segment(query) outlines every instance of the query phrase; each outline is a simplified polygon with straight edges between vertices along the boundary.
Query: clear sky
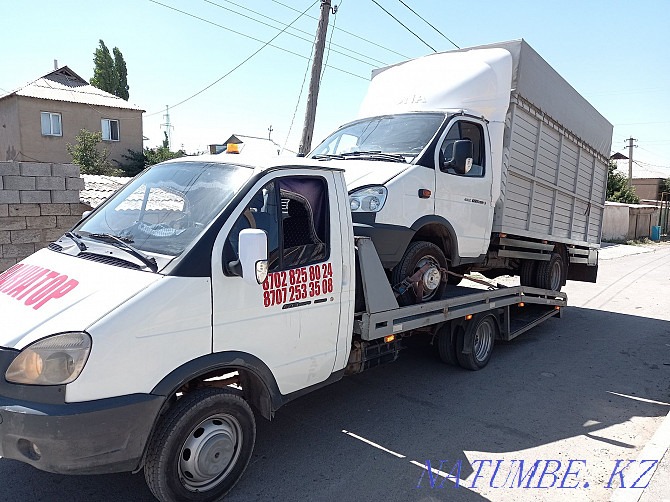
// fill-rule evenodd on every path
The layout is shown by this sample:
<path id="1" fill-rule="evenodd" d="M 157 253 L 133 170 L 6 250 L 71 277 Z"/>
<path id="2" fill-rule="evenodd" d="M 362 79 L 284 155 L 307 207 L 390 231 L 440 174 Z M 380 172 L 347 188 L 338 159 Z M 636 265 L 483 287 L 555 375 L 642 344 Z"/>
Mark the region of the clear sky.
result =
<path id="1" fill-rule="evenodd" d="M 110 49 L 116 46 L 122 51 L 128 67 L 130 100 L 146 110 L 144 122 L 145 146 L 156 146 L 162 141 L 165 104 L 170 106 L 174 148 L 184 147 L 188 153 L 205 150 L 209 143 L 221 143 L 233 133 L 266 136 L 271 125 L 273 141 L 297 151 L 305 111 L 307 82 L 291 128 L 317 26 L 320 3 L 309 0 L 249 0 L 156 0 L 185 14 L 148 0 L 117 0 L 113 2 L 70 0 L 1 1 L 4 22 L 0 34 L 0 91 L 10 91 L 52 70 L 54 58 L 88 80 L 93 74 L 93 52 L 102 38 Z M 614 125 L 612 149 L 627 154 L 624 139 L 631 136 L 637 139 L 634 157 L 644 169 L 670 177 L 670 55 L 670 0 L 560 0 L 479 0 L 475 2 L 444 0 L 403 0 L 460 47 L 523 38 Z M 332 0 L 340 8 L 328 35 L 333 44 L 322 81 L 313 145 L 338 126 L 356 117 L 373 68 L 428 54 L 433 51 L 369 0 Z M 437 51 L 455 47 L 397 0 L 377 0 Z M 307 8 L 307 15 L 301 17 L 284 33 L 272 43 L 290 52 L 269 46 L 212 87 L 184 103 L 173 107 L 229 72 L 280 31 L 271 27 L 290 24 Z M 263 25 L 244 16 L 262 20 Z"/>

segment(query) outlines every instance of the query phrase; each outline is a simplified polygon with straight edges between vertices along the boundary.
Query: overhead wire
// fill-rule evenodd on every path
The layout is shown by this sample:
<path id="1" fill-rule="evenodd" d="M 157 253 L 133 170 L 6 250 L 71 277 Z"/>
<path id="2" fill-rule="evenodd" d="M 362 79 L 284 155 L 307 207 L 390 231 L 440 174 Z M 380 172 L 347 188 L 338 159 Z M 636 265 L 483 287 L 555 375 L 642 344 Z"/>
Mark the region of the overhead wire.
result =
<path id="1" fill-rule="evenodd" d="M 458 49 L 460 49 L 460 47 L 438 29 L 435 26 L 425 19 L 413 9 L 402 0 L 399 0 L 401 4 L 402 4 L 413 13 L 432 28 L 444 38 L 448 41 Z"/>
<path id="2" fill-rule="evenodd" d="M 370 0 L 374 3 L 397 22 L 407 30 L 411 33 L 434 52 L 438 52 L 430 45 L 418 35 L 387 10 L 380 4 L 375 0 Z"/>
<path id="3" fill-rule="evenodd" d="M 366 61 L 362 61 L 349 55 L 335 50 L 333 51 L 356 60 L 372 66 L 380 65 L 387 65 L 388 63 L 338 44 L 332 44 L 335 46 L 357 55 L 368 59 L 375 62 L 375 65 Z M 203 1 L 212 5 L 231 12 L 264 25 L 277 29 L 279 28 L 270 24 L 258 20 L 248 15 L 236 11 L 230 8 L 219 4 L 211 0 L 203 0 Z M 222 1 L 243 9 L 263 18 L 267 19 L 284 26 L 284 23 L 244 6 L 229 0 L 222 0 Z M 290 32 L 286 32 L 286 34 L 311 43 L 312 39 L 307 39 Z M 295 27 L 291 27 L 293 30 L 312 37 L 311 33 Z M 334 22 L 332 27 L 335 28 Z"/>
<path id="4" fill-rule="evenodd" d="M 204 92 L 222 80 L 242 66 L 265 48 L 270 46 L 308 60 L 309 58 L 299 53 L 271 44 L 294 23 L 298 20 L 320 0 L 315 0 L 308 8 L 289 24 L 285 26 L 282 30 L 266 42 L 251 36 L 229 28 L 209 20 L 190 13 L 162 3 L 156 0 L 148 0 L 151 2 L 177 12 L 213 25 L 240 35 L 253 40 L 263 43 L 261 47 L 232 69 L 216 80 L 202 89 L 185 99 L 171 106 L 172 109 L 186 102 Z M 329 67 L 367 81 L 369 79 L 334 66 Z M 163 110 L 145 115 L 145 118 L 162 113 Z"/>
<path id="5" fill-rule="evenodd" d="M 410 59 L 409 56 L 404 55 L 394 50 L 353 33 L 342 28 L 337 28 L 338 30 L 351 36 L 357 38 L 370 44 L 402 57 L 405 59 Z M 299 10 L 278 0 L 272 0 L 273 2 L 286 8 L 292 10 L 296 12 L 300 12 Z M 304 17 L 308 17 L 314 20 L 318 20 L 318 17 L 307 15 Z"/>

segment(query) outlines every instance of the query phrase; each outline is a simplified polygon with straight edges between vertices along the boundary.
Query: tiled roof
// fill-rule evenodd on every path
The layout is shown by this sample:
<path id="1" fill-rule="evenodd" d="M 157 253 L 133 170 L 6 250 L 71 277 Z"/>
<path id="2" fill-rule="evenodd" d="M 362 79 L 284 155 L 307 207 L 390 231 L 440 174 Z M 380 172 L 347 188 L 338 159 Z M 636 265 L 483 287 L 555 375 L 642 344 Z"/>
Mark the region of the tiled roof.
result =
<path id="1" fill-rule="evenodd" d="M 80 191 L 80 201 L 94 208 L 100 205 L 109 197 L 131 180 L 131 177 L 118 177 L 99 175 L 88 175 L 84 174 L 82 177 L 84 181 L 85 189 Z M 146 208 L 147 211 L 182 211 L 184 206 L 184 201 L 182 196 L 160 189 L 153 189 Z M 116 208 L 119 210 L 140 210 L 144 199 L 144 190 L 141 186 Z"/>
<path id="2" fill-rule="evenodd" d="M 85 189 L 80 191 L 80 201 L 87 204 L 93 208 L 97 207 L 116 191 L 130 181 L 133 178 L 127 177 L 118 177 L 98 175 L 89 175 L 83 174 L 82 177 L 84 181 Z"/>
<path id="3" fill-rule="evenodd" d="M 10 93 L 0 96 L 0 99 L 15 95 L 56 101 L 60 101 L 143 111 L 140 107 L 93 86 L 80 77 L 66 66 L 64 66 Z"/>

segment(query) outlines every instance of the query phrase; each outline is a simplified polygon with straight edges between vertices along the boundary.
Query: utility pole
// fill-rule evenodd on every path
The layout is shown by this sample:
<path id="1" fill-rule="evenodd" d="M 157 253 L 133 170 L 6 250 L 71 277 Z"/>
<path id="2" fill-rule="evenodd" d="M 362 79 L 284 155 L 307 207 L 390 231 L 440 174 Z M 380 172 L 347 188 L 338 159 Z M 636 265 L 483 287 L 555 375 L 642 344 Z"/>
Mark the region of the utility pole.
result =
<path id="1" fill-rule="evenodd" d="M 629 166 L 628 183 L 627 185 L 630 190 L 632 187 L 632 175 L 633 153 L 633 148 L 637 146 L 632 143 L 637 140 L 631 137 L 626 140 L 623 141 L 628 141 L 629 153 Z"/>
<path id="2" fill-rule="evenodd" d="M 331 10 L 331 0 L 321 0 L 321 12 L 317 32 L 315 46 L 306 111 L 302 135 L 299 148 L 299 155 L 303 156 L 310 152 L 314 126 L 322 67 L 323 55 L 325 47 L 329 15 Z"/>
<path id="3" fill-rule="evenodd" d="M 171 138 L 171 134 L 173 127 L 170 122 L 169 108 L 167 104 L 166 107 L 166 114 L 163 115 L 165 121 L 166 122 L 160 125 L 160 126 L 165 128 L 167 134 L 168 142 L 168 150 L 170 150 L 172 142 Z"/>

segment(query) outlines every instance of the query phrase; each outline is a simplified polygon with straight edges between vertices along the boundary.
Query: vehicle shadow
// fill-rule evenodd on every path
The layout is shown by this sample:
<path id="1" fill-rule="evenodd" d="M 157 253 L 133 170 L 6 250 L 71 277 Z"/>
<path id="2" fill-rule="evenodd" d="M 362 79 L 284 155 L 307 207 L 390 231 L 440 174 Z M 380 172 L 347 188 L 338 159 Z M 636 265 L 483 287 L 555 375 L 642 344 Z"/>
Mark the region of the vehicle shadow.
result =
<path id="1" fill-rule="evenodd" d="M 433 347 L 424 341 L 412 340 L 397 362 L 343 380 L 293 401 L 278 411 L 272 423 L 257 417 L 258 431 L 255 451 L 247 472 L 226 500 L 234 501 L 269 500 L 313 501 L 340 500 L 430 501 L 435 500 L 487 500 L 468 489 L 452 490 L 453 480 L 444 484 L 445 490 L 431 489 L 426 477 L 417 489 L 423 470 L 413 462 L 447 460 L 448 470 L 462 459 L 460 479 L 465 479 L 472 471 L 464 451 L 503 453 L 536 447 L 567 438 L 588 435 L 595 443 L 634 451 L 631 443 L 602 437 L 597 431 L 640 417 L 659 417 L 668 414 L 670 398 L 670 321 L 571 307 L 564 310 L 564 319 L 551 319 L 508 343 L 497 343 L 489 366 L 475 373 L 442 364 L 435 356 Z M 1 459 L 0 472 L 3 481 L 2 500 L 96 500 L 100 501 L 153 500 L 142 475 L 60 476 L 41 472 L 22 463 Z M 343 432 L 348 431 L 398 454 L 391 454 Z M 631 399 L 625 396 L 641 397 L 647 401 Z"/>

